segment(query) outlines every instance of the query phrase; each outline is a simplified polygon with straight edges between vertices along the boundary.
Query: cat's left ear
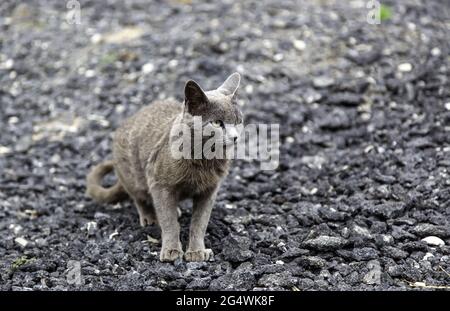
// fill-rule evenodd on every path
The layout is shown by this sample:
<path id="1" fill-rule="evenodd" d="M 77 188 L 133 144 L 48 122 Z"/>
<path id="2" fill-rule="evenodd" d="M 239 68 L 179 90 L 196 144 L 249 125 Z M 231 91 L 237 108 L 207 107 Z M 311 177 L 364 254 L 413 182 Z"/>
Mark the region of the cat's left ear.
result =
<path id="1" fill-rule="evenodd" d="M 236 72 L 232 74 L 226 79 L 226 80 L 217 90 L 221 93 L 227 96 L 233 96 L 238 88 L 240 83 L 240 74 Z"/>

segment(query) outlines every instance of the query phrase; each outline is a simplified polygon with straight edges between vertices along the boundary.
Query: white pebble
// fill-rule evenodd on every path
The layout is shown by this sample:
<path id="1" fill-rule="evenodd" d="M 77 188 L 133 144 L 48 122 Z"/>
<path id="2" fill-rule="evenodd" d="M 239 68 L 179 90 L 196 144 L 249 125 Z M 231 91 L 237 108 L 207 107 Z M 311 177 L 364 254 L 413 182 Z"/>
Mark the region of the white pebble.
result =
<path id="1" fill-rule="evenodd" d="M 406 25 L 409 30 L 413 31 L 417 28 L 416 24 L 415 24 L 411 22 L 407 22 Z"/>
<path id="2" fill-rule="evenodd" d="M 433 236 L 429 236 L 421 240 L 431 246 L 441 246 L 445 245 L 445 242 L 441 239 L 439 237 Z"/>
<path id="3" fill-rule="evenodd" d="M 414 282 L 412 285 L 412 286 L 417 287 L 425 287 L 426 285 L 426 283 L 424 282 Z"/>
<path id="4" fill-rule="evenodd" d="M 159 242 L 159 240 L 158 239 L 151 237 L 153 236 L 147 235 L 147 242 L 149 242 L 153 244 L 158 244 Z"/>
<path id="5" fill-rule="evenodd" d="M 120 233 L 116 232 L 118 231 L 115 231 L 109 235 L 109 240 L 111 240 Z"/>
<path id="6" fill-rule="evenodd" d="M 267 39 L 266 39 L 262 41 L 263 46 L 268 49 L 272 49 L 273 45 L 271 41 Z"/>
<path id="7" fill-rule="evenodd" d="M 87 231 L 88 235 L 90 235 L 94 234 L 94 233 L 97 229 L 97 223 L 92 221 L 87 223 L 82 227 L 82 231 L 83 230 Z"/>
<path id="8" fill-rule="evenodd" d="M 95 76 L 95 71 L 93 70 L 86 70 L 85 75 L 86 78 L 90 78 Z"/>
<path id="9" fill-rule="evenodd" d="M 367 121 L 370 120 L 371 116 L 371 114 L 366 112 L 361 114 L 361 118 L 363 121 Z"/>
<path id="10" fill-rule="evenodd" d="M 382 235 L 383 241 L 386 243 L 390 244 L 394 242 L 394 238 L 392 236 L 388 235 Z"/>
<path id="11" fill-rule="evenodd" d="M 441 50 L 437 47 L 436 47 L 431 50 L 431 54 L 434 56 L 440 56 L 441 54 Z"/>
<path id="12" fill-rule="evenodd" d="M 276 62 L 278 62 L 284 59 L 284 55 L 280 53 L 278 53 L 274 55 L 273 60 Z"/>
<path id="13" fill-rule="evenodd" d="M 412 64 L 408 63 L 403 63 L 399 65 L 398 66 L 398 70 L 401 72 L 409 72 L 411 71 L 413 67 Z"/>
<path id="14" fill-rule="evenodd" d="M 174 59 L 170 60 L 168 63 L 168 67 L 170 68 L 174 68 L 178 66 L 178 60 Z"/>
<path id="15" fill-rule="evenodd" d="M 94 34 L 91 38 L 91 42 L 94 44 L 97 44 L 101 42 L 102 40 L 102 35 L 97 33 L 98 34 Z"/>
<path id="16" fill-rule="evenodd" d="M 446 110 L 450 111 L 450 102 L 445 103 L 444 105 L 446 109 Z"/>
<path id="17" fill-rule="evenodd" d="M 125 110 L 125 106 L 123 105 L 118 105 L 115 107 L 115 111 L 119 114 L 123 113 Z"/>
<path id="18" fill-rule="evenodd" d="M 368 153 L 374 149 L 374 146 L 372 145 L 368 145 L 364 150 L 365 153 Z"/>
<path id="19" fill-rule="evenodd" d="M 14 60 L 13 59 L 9 59 L 4 62 L 2 67 L 5 69 L 9 69 L 13 68 L 14 64 Z"/>
<path id="20" fill-rule="evenodd" d="M 43 238 L 39 238 L 35 240 L 36 245 L 41 247 L 46 246 L 48 245 L 47 241 Z"/>
<path id="21" fill-rule="evenodd" d="M 183 54 L 184 50 L 182 46 L 178 46 L 175 48 L 175 52 L 178 56 L 179 55 Z"/>
<path id="22" fill-rule="evenodd" d="M 24 228 L 20 225 L 15 224 L 11 224 L 9 227 L 9 229 L 13 231 L 15 235 L 19 234 L 22 230 Z"/>
<path id="23" fill-rule="evenodd" d="M 19 237 L 14 240 L 18 245 L 20 245 L 21 247 L 25 247 L 27 246 L 29 242 L 25 239 L 21 237 Z"/>
<path id="24" fill-rule="evenodd" d="M 147 63 L 142 66 L 142 71 L 144 74 L 148 74 L 152 72 L 153 72 L 155 67 L 153 63 Z"/>
<path id="25" fill-rule="evenodd" d="M 123 207 L 123 205 L 119 203 L 118 203 L 112 206 L 113 211 L 114 210 L 122 209 Z"/>
<path id="26" fill-rule="evenodd" d="M 50 159 L 50 162 L 55 164 L 60 162 L 61 160 L 61 156 L 59 154 L 55 153 Z"/>
<path id="27" fill-rule="evenodd" d="M 306 46 L 306 43 L 302 40 L 294 40 L 293 43 L 294 48 L 299 51 L 301 51 L 305 50 Z"/>
<path id="28" fill-rule="evenodd" d="M 11 149 L 5 146 L 1 146 L 0 144 L 0 155 L 2 155 L 7 154 L 11 152 Z"/>
<path id="29" fill-rule="evenodd" d="M 428 260 L 430 258 L 435 256 L 431 253 L 427 252 L 423 258 L 424 261 Z"/>
<path id="30" fill-rule="evenodd" d="M 289 144 L 291 144 L 295 142 L 295 139 L 293 137 L 289 136 L 287 137 L 286 138 L 286 142 Z"/>
<path id="31" fill-rule="evenodd" d="M 248 84 L 245 88 L 245 92 L 248 94 L 252 94 L 254 90 L 253 86 L 249 84 L 249 86 Z"/>
<path id="32" fill-rule="evenodd" d="M 277 260 L 276 263 L 278 265 L 282 265 L 285 263 L 281 260 Z"/>
<path id="33" fill-rule="evenodd" d="M 15 124 L 19 122 L 19 118 L 17 116 L 13 116 L 9 118 L 8 121 L 9 124 Z"/>

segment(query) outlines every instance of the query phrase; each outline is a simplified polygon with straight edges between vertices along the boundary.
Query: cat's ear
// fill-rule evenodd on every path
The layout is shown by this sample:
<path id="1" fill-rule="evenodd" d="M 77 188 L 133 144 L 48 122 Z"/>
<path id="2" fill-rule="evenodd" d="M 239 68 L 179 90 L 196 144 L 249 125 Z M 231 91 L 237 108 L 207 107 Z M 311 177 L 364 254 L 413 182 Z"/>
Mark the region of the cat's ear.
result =
<path id="1" fill-rule="evenodd" d="M 201 115 L 205 108 L 207 104 L 208 100 L 206 95 L 199 85 L 193 80 L 190 80 L 186 83 L 184 92 L 185 94 L 185 102 L 186 108 L 189 113 L 193 115 Z"/>
<path id="2" fill-rule="evenodd" d="M 227 96 L 233 96 L 238 88 L 240 83 L 240 74 L 236 72 L 232 74 L 226 79 L 226 80 L 217 90 L 221 93 Z"/>

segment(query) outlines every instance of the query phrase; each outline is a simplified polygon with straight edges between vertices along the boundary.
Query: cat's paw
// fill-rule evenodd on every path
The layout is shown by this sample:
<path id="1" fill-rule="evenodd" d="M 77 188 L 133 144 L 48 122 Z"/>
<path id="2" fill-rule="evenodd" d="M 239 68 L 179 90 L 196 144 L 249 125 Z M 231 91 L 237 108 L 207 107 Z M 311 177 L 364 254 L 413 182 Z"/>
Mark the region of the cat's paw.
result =
<path id="1" fill-rule="evenodd" d="M 160 256 L 160 261 L 165 262 L 172 262 L 179 258 L 182 258 L 183 256 L 183 251 L 179 249 L 164 249 L 164 247 L 161 251 Z"/>
<path id="2" fill-rule="evenodd" d="M 213 258 L 214 255 L 212 250 L 210 249 L 202 249 L 204 250 L 188 251 L 185 254 L 185 260 L 188 261 L 208 261 Z"/>
<path id="3" fill-rule="evenodd" d="M 153 215 L 149 214 L 140 214 L 139 217 L 139 219 L 141 227 L 144 227 L 148 225 L 152 225 L 156 223 L 156 221 Z"/>

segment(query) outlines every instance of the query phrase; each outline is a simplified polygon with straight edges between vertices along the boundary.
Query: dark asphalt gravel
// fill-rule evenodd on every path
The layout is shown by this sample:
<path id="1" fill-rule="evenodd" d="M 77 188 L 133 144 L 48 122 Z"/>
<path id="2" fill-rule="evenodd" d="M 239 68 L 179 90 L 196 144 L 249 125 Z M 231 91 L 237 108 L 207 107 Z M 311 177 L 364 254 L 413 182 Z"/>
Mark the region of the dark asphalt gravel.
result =
<path id="1" fill-rule="evenodd" d="M 366 23 L 366 1 L 282 1 L 270 0 L 206 2 L 185 0 L 157 1 L 81 1 L 81 25 L 66 23 L 66 1 L 2 1 L 0 10 L 0 290 L 76 290 L 236 289 L 331 290 L 392 290 L 425 289 L 450 286 L 450 40 L 450 4 L 446 1 L 415 0 L 386 1 L 394 14 L 377 26 Z M 243 77 L 239 98 L 248 123 L 281 123 L 280 165 L 276 171 L 260 171 L 257 162 L 236 161 L 219 194 L 205 241 L 216 253 L 214 263 L 159 263 L 160 235 L 156 227 L 140 228 L 136 211 L 129 201 L 114 206 L 98 205 L 85 197 L 85 175 L 91 165 L 111 156 L 111 134 L 122 120 L 153 100 L 172 96 L 181 99 L 185 81 L 191 77 L 209 89 L 237 69 Z M 73 261 L 81 263 L 82 284 L 72 283 Z M 186 241 L 190 206 L 184 205 L 181 220 Z"/>

